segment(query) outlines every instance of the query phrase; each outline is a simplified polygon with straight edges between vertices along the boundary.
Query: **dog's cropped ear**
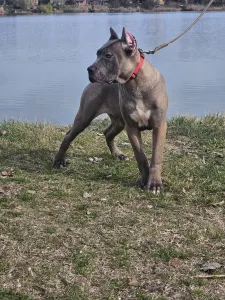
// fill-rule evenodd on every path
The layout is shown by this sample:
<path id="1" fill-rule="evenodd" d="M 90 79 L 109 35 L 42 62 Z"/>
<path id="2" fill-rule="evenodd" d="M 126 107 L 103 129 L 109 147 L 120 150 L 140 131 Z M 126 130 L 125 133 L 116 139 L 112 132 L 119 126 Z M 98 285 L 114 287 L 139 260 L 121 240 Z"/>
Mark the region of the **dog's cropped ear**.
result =
<path id="1" fill-rule="evenodd" d="M 119 39 L 119 38 L 116 32 L 110 27 L 110 33 L 111 35 L 109 40 L 112 40 Z"/>
<path id="2" fill-rule="evenodd" d="M 137 44 L 136 40 L 133 36 L 133 35 L 128 32 L 125 28 L 123 28 L 122 37 L 121 36 L 122 45 L 123 49 L 131 55 L 135 54 L 137 49 Z"/>

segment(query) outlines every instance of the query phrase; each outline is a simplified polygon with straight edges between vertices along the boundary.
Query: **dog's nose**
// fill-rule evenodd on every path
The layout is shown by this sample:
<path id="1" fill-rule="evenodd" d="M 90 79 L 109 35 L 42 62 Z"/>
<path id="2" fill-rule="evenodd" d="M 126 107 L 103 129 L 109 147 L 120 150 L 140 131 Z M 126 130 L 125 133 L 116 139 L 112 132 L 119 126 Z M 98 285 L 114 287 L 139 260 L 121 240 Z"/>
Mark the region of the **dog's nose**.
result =
<path id="1" fill-rule="evenodd" d="M 91 66 L 87 68 L 87 70 L 89 74 L 93 74 L 95 70 L 95 68 Z"/>

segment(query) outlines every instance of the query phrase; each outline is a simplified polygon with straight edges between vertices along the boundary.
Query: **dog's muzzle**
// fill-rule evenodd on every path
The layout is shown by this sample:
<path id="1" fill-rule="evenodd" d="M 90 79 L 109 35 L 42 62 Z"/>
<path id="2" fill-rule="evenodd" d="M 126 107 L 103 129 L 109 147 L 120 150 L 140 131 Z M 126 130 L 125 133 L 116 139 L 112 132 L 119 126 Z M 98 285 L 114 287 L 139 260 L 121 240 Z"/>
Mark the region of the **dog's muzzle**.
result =
<path id="1" fill-rule="evenodd" d="M 96 73 L 96 68 L 95 68 L 91 66 L 87 68 L 88 73 L 90 82 L 95 83 L 93 82 L 97 82 L 96 81 L 94 77 L 95 71 Z"/>
<path id="2" fill-rule="evenodd" d="M 88 67 L 87 69 L 89 76 L 89 78 L 90 82 L 94 83 L 95 82 L 102 83 L 106 83 L 110 84 L 117 81 L 114 81 L 116 80 L 110 78 L 106 78 L 96 67 L 92 66 Z"/>

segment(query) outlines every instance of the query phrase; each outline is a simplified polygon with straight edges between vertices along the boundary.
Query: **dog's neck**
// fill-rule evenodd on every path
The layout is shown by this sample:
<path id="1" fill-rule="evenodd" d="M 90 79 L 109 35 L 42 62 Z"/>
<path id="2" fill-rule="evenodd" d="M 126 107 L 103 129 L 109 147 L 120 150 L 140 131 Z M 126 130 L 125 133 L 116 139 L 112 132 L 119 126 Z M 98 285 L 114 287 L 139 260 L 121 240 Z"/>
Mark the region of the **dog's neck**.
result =
<path id="1" fill-rule="evenodd" d="M 131 89 L 134 90 L 138 87 L 142 86 L 143 85 L 148 86 L 148 89 L 152 89 L 156 86 L 159 79 L 160 75 L 159 71 L 145 58 L 143 62 L 142 66 L 137 75 L 136 78 L 132 78 L 130 74 L 129 77 L 129 79 L 123 84 L 123 88 L 127 89 Z M 140 53 L 138 50 L 136 54 L 135 53 L 137 65 L 140 61 Z"/>
<path id="2" fill-rule="evenodd" d="M 142 67 L 145 57 L 143 53 L 140 53 L 140 57 L 139 62 L 138 62 L 136 67 L 130 78 L 131 79 L 135 79 L 137 76 Z"/>

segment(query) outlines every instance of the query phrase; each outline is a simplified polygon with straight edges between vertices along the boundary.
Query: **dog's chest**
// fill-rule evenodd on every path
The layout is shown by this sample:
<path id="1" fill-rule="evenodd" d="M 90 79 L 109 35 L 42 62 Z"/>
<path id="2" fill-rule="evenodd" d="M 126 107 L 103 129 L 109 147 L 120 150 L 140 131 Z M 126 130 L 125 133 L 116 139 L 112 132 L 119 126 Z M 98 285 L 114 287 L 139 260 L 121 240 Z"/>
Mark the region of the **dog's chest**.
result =
<path id="1" fill-rule="evenodd" d="M 151 110 L 147 109 L 142 101 L 138 101 L 136 105 L 135 110 L 131 113 L 130 114 L 131 119 L 137 123 L 138 125 L 138 127 L 147 127 L 148 125 L 151 113 Z"/>

